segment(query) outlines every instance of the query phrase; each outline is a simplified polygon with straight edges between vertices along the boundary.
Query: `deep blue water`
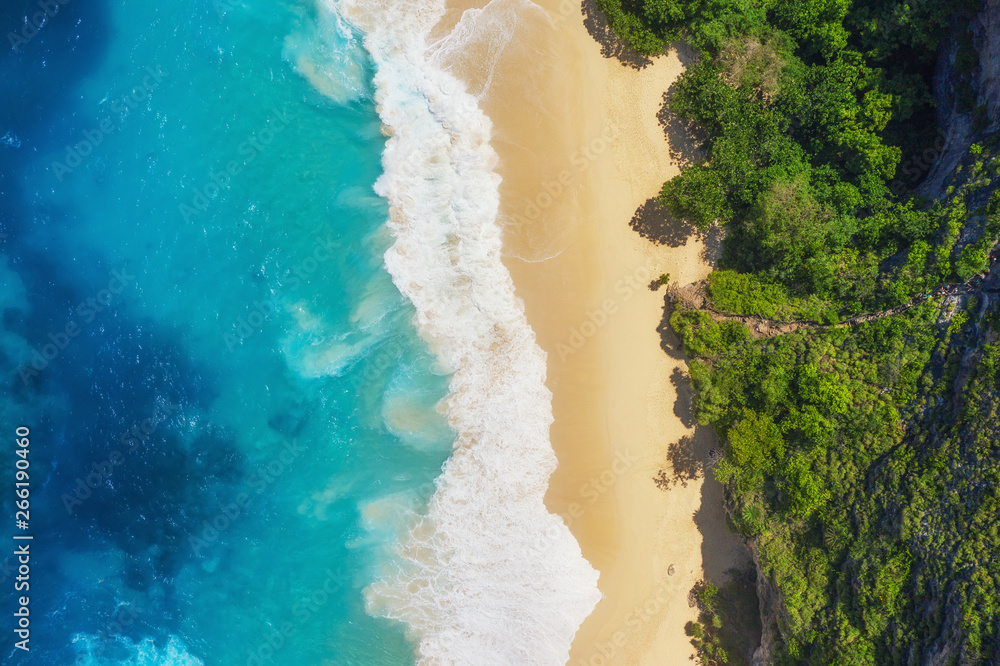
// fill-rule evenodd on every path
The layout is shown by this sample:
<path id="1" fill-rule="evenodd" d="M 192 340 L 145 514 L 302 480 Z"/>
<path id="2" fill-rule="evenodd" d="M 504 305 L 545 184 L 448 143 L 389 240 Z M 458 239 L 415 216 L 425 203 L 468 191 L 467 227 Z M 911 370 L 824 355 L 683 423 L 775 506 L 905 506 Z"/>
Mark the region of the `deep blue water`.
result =
<path id="1" fill-rule="evenodd" d="M 363 592 L 397 535 L 393 518 L 426 502 L 453 437 L 434 407 L 448 387 L 412 326 L 413 309 L 397 292 L 383 266 L 387 206 L 372 190 L 385 141 L 372 99 L 372 65 L 349 32 L 308 2 L 178 0 L 162 3 L 69 0 L 24 43 L 5 38 L 0 63 L 0 340 L 3 528 L 0 532 L 1 661 L 13 664 L 410 664 L 414 659 L 401 625 L 366 615 Z M 14 428 L 31 428 L 31 652 L 14 649 L 15 572 L 2 559 L 14 550 Z M 2 33 L 19 32 L 39 4 L 8 1 L 0 11 Z"/>

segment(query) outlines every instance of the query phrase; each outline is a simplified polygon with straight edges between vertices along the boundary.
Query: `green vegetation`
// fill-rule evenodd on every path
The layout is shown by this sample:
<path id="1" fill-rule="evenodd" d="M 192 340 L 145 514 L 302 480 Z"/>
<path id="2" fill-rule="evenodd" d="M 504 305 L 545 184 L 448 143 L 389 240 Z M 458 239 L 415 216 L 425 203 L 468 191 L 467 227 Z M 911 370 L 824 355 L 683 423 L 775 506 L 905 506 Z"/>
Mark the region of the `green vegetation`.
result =
<path id="1" fill-rule="evenodd" d="M 713 304 L 722 310 L 736 313 L 757 315 L 773 319 L 788 303 L 787 291 L 782 285 L 764 281 L 755 275 L 739 273 L 734 271 L 716 271 L 709 276 L 708 281 Z"/>
<path id="2" fill-rule="evenodd" d="M 923 208 L 895 196 L 889 186 L 904 155 L 920 151 L 932 143 L 930 80 L 935 50 L 948 19 L 970 7 L 944 2 L 925 2 L 924 28 L 904 40 L 899 30 L 873 31 L 868 24 L 886 18 L 882 2 L 856 2 L 848 14 L 849 2 L 757 2 L 757 12 L 741 12 L 742 24 L 710 19 L 706 4 L 698 2 L 700 19 L 688 25 L 685 34 L 702 52 L 700 60 L 683 75 L 673 97 L 672 108 L 684 119 L 697 123 L 708 135 L 707 159 L 665 184 L 660 198 L 673 214 L 703 228 L 717 221 L 725 223 L 730 238 L 723 264 L 739 272 L 757 274 L 767 283 L 784 285 L 791 296 L 812 296 L 835 303 L 838 308 L 876 309 L 889 295 L 877 290 L 877 278 L 886 261 L 915 243 L 934 239 L 959 203 L 946 210 Z M 731 28 L 721 33 L 710 28 L 721 21 Z"/>
<path id="3" fill-rule="evenodd" d="M 985 346 L 982 365 L 964 362 L 967 346 L 976 342 L 968 323 L 978 319 L 974 302 L 944 325 L 937 325 L 940 302 L 930 301 L 902 315 L 877 320 L 852 329 L 830 329 L 763 340 L 734 332 L 742 325 L 712 322 L 703 312 L 677 311 L 672 320 L 688 351 L 698 350 L 691 364 L 699 420 L 713 424 L 726 443 L 726 456 L 716 467 L 716 477 L 728 485 L 730 510 L 741 533 L 754 540 L 763 570 L 782 599 L 774 663 L 843 664 L 910 664 L 910 650 L 929 651 L 938 637 L 953 638 L 968 663 L 988 663 L 1000 643 L 1000 576 L 998 512 L 1000 508 L 1000 347 Z M 996 336 L 999 318 L 995 313 L 982 323 Z"/>
<path id="4" fill-rule="evenodd" d="M 725 452 L 714 473 L 726 486 L 728 510 L 739 531 L 752 543 L 775 609 L 764 617 L 773 664 L 996 664 L 1000 650 L 1000 340 L 1000 307 L 994 294 L 976 291 L 977 276 L 989 270 L 991 253 L 1000 235 L 1000 135 L 983 135 L 990 122 L 977 100 L 978 53 L 968 25 L 981 2 L 858 0 L 597 0 L 616 33 L 642 54 L 656 54 L 670 41 L 683 39 L 699 53 L 672 92 L 671 110 L 703 133 L 705 158 L 663 185 L 660 200 L 674 216 L 704 230 L 717 223 L 726 230 L 720 269 L 707 279 L 710 309 L 674 311 L 670 322 L 688 353 L 697 419 L 717 430 Z M 949 40 L 953 47 L 954 102 L 978 136 L 942 191 L 929 200 L 912 192 L 931 167 L 921 156 L 941 151 L 931 86 L 939 49 Z M 710 310 L 830 325 L 854 315 L 884 311 L 910 302 L 914 307 L 852 327 L 810 327 L 766 340 L 739 321 L 715 321 Z M 722 642 L 722 608 L 706 585 L 698 594 L 703 617 L 688 627 L 704 663 L 723 663 L 739 654 Z M 949 297 L 937 288 L 971 281 L 973 287 Z"/>
<path id="5" fill-rule="evenodd" d="M 888 260 L 919 242 L 931 242 L 949 222 L 949 214 L 962 217 L 961 202 L 930 209 L 895 196 L 891 184 L 906 156 L 921 155 L 936 138 L 930 85 L 938 46 L 952 21 L 966 18 L 980 3 L 930 0 L 908 5 L 880 0 L 793 2 L 782 0 L 598 0 L 616 31 L 642 53 L 661 51 L 665 41 L 683 38 L 700 51 L 700 59 L 683 74 L 673 95 L 672 110 L 707 133 L 707 158 L 664 185 L 660 198 L 673 214 L 705 229 L 717 221 L 725 224 L 730 238 L 723 265 L 740 273 L 757 275 L 769 291 L 783 285 L 789 298 L 809 297 L 824 302 L 810 307 L 821 316 L 832 311 L 875 309 L 908 294 L 877 289 Z M 950 264 L 940 261 L 937 282 L 953 277 Z M 966 54 L 964 68 L 975 67 L 977 60 Z"/>
<path id="6" fill-rule="evenodd" d="M 688 623 L 684 629 L 698 652 L 699 661 L 706 666 L 712 666 L 749 664 L 749 656 L 759 643 L 761 631 L 756 607 L 755 575 L 752 571 L 731 570 L 729 580 L 721 589 L 706 581 L 698 582 L 693 591 L 694 599 L 699 609 L 698 621 Z"/>
<path id="7" fill-rule="evenodd" d="M 712 273 L 707 280 L 712 303 L 715 308 L 727 312 L 748 315 L 755 315 L 780 321 L 803 320 L 824 324 L 837 323 L 840 319 L 836 304 L 813 295 L 798 297 L 790 297 L 786 288 L 782 285 L 757 274 L 740 273 L 732 270 L 720 270 Z"/>
<path id="8" fill-rule="evenodd" d="M 692 642 L 695 646 L 703 663 L 712 664 L 726 664 L 730 661 L 728 655 L 721 643 L 719 631 L 722 627 L 722 619 L 715 611 L 715 598 L 719 591 L 713 584 L 704 582 L 695 587 L 696 599 L 700 609 L 699 622 L 689 622 L 686 628 L 686 633 L 693 638 Z"/>

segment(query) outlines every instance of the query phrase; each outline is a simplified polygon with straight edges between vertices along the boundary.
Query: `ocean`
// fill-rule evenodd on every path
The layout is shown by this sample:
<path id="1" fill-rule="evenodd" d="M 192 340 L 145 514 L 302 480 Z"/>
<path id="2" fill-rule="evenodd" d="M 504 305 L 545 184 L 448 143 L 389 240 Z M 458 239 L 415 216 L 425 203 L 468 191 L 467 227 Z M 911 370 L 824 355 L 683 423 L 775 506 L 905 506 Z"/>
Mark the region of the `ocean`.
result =
<path id="1" fill-rule="evenodd" d="M 0 299 L 2 303 L 0 424 L 10 433 L 0 453 L 5 515 L 0 573 L 4 618 L 3 664 L 565 664 L 572 635 L 597 601 L 596 578 L 565 525 L 541 501 L 556 462 L 548 440 L 552 398 L 544 384 L 545 362 L 502 262 L 495 155 L 489 144 L 491 124 L 462 84 L 440 65 L 443 50 L 462 47 L 428 37 L 445 9 L 437 0 L 330 1 L 174 0 L 164 3 L 45 0 L 0 9 L 7 45 L 0 63 Z M 20 608 L 15 534 L 30 537 L 30 652 L 16 647 L 14 613 Z M 30 519 L 26 528 L 15 524 L 16 427 L 30 429 Z"/>

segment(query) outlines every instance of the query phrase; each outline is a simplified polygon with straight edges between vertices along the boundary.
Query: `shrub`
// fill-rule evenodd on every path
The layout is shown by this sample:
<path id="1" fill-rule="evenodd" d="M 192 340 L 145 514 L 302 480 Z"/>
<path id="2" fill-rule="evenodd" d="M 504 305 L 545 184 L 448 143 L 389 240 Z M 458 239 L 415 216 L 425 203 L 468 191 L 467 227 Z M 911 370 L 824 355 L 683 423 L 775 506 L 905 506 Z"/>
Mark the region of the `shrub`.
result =
<path id="1" fill-rule="evenodd" d="M 779 285 L 764 281 L 754 275 L 727 270 L 713 272 L 708 278 L 709 288 L 714 305 L 722 310 L 741 314 L 756 315 L 771 319 L 788 301 L 785 289 Z"/>

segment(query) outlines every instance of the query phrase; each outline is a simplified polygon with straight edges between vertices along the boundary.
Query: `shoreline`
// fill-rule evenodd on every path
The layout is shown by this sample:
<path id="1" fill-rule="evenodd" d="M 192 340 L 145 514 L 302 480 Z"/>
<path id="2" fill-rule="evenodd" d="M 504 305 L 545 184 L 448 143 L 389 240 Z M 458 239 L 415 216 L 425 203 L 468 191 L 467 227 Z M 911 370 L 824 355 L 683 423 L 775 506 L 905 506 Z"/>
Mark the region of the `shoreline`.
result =
<path id="1" fill-rule="evenodd" d="M 553 393 L 552 445 L 559 462 L 545 498 L 550 511 L 563 516 L 587 560 L 600 572 L 599 587 L 604 597 L 576 634 L 569 664 L 679 664 L 696 656 L 683 625 L 697 619 L 697 609 L 687 601 L 693 584 L 706 577 L 720 583 L 725 570 L 740 562 L 740 541 L 726 528 L 721 487 L 699 475 L 662 491 L 653 480 L 667 464 L 668 444 L 689 446 L 704 457 L 715 436 L 693 423 L 686 395 L 686 363 L 663 352 L 659 327 L 663 314 L 663 292 L 649 290 L 649 281 L 663 273 L 684 284 L 705 278 L 710 270 L 701 241 L 692 238 L 676 247 L 653 244 L 628 227 L 634 213 L 679 169 L 658 117 L 663 94 L 684 68 L 675 50 L 638 72 L 602 55 L 601 46 L 588 32 L 578 5 L 566 12 L 566 2 L 544 0 L 545 21 L 533 16 L 519 22 L 517 34 L 490 71 L 481 105 L 495 126 L 491 143 L 500 157 L 501 215 L 505 220 L 504 259 L 539 345 L 548 353 L 546 384 Z M 452 3 L 455 19 L 473 3 Z M 478 72 L 472 65 L 462 78 L 474 81 Z"/>

